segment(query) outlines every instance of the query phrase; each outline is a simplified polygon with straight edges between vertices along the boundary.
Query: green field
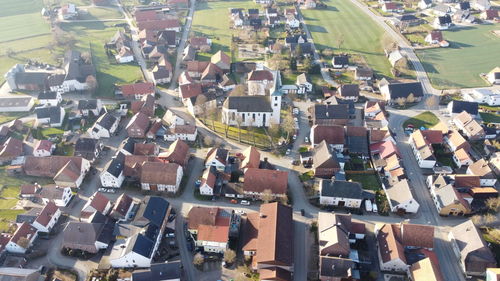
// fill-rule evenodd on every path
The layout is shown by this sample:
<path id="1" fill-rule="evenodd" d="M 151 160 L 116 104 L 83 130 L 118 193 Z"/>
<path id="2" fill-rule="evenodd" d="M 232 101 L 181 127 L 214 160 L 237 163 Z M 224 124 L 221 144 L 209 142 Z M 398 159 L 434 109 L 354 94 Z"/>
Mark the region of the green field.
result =
<path id="1" fill-rule="evenodd" d="M 80 16 L 79 17 L 79 18 L 84 20 L 101 19 L 116 19 L 123 18 L 123 16 L 117 9 L 109 7 L 94 7 L 90 8 L 86 8 L 85 10 L 87 10 L 88 14 L 84 14 Z"/>
<path id="2" fill-rule="evenodd" d="M 403 124 L 403 128 L 406 128 L 409 124 L 413 125 L 415 129 L 419 129 L 422 127 L 424 127 L 428 129 L 434 126 L 438 123 L 439 123 L 439 118 L 431 112 L 427 111 L 406 120 Z"/>
<path id="3" fill-rule="evenodd" d="M 443 33 L 444 39 L 451 43 L 449 48 L 443 48 L 429 49 L 417 52 L 425 68 L 434 87 L 441 88 L 478 87 L 489 85 L 478 75 L 481 73 L 486 73 L 495 67 L 500 65 L 500 56 L 493 54 L 494 50 L 500 50 L 500 38 L 495 36 L 491 31 L 500 29 L 500 23 L 493 25 L 475 25 L 455 30 L 445 31 Z"/>
<path id="4" fill-rule="evenodd" d="M 212 54 L 220 50 L 221 50 L 229 54 L 230 52 L 232 31 L 230 28 L 231 22 L 230 24 L 229 8 L 242 8 L 246 9 L 251 8 L 261 8 L 252 1 L 219 1 L 217 2 L 197 2 L 192 25 L 192 31 L 194 35 L 204 35 L 212 39 Z"/>
<path id="5" fill-rule="evenodd" d="M 133 63 L 127 64 L 116 64 L 113 58 L 109 59 L 106 54 L 103 46 L 113 35 L 119 29 L 112 26 L 118 22 L 87 22 L 85 23 L 67 23 L 61 24 L 62 29 L 74 35 L 77 40 L 76 48 L 82 51 L 88 51 L 90 47 L 93 58 L 93 61 L 96 66 L 97 70 L 98 89 L 96 95 L 106 97 L 114 97 L 114 88 L 113 84 L 120 83 L 120 84 L 133 82 L 142 78 L 142 74 L 138 65 Z"/>
<path id="6" fill-rule="evenodd" d="M 383 30 L 365 14 L 348 0 L 326 0 L 322 2 L 329 6 L 327 9 L 317 9 L 303 10 L 302 12 L 314 40 L 315 46 L 320 50 L 327 48 L 333 49 L 337 53 L 339 38 L 343 38 L 343 43 L 341 47 L 341 51 L 362 55 L 370 67 L 374 68 L 375 74 L 387 76 L 392 76 L 390 72 L 390 64 L 383 52 L 382 40 L 383 34 Z"/>

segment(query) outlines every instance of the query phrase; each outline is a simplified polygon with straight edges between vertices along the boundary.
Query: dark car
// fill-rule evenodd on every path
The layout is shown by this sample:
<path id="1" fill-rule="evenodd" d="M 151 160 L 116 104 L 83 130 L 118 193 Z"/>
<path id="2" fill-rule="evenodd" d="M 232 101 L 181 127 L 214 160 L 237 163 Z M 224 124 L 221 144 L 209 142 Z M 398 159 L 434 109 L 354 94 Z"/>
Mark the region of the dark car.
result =
<path id="1" fill-rule="evenodd" d="M 301 215 L 304 216 L 305 216 L 305 210 L 303 209 L 301 209 Z"/>

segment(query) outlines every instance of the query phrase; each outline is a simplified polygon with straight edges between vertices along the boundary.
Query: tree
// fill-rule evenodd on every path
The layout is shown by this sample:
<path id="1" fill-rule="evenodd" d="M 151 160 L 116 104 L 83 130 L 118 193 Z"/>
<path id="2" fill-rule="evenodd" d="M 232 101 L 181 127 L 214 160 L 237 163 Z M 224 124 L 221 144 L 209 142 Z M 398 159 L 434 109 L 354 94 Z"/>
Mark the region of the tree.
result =
<path id="1" fill-rule="evenodd" d="M 224 261 L 229 264 L 233 264 L 236 259 L 236 255 L 235 251 L 231 249 L 226 249 L 228 250 L 224 251 Z"/>
<path id="2" fill-rule="evenodd" d="M 496 241 L 497 243 L 500 242 L 500 230 L 498 229 L 490 229 L 488 232 L 488 236 L 492 239 Z"/>
<path id="3" fill-rule="evenodd" d="M 311 71 L 312 67 L 313 67 L 312 62 L 310 58 L 306 57 L 303 61 L 302 63 L 303 65 L 304 70 L 309 73 Z"/>
<path id="4" fill-rule="evenodd" d="M 211 136 L 207 135 L 205 137 L 204 135 L 203 142 L 205 145 L 211 147 L 209 146 L 213 146 L 214 142 Z"/>
<path id="5" fill-rule="evenodd" d="M 406 102 L 410 103 L 414 103 L 415 102 L 415 98 L 413 93 L 410 93 L 406 99 Z"/>
<path id="6" fill-rule="evenodd" d="M 485 214 L 483 217 L 484 224 L 486 225 L 490 225 L 495 222 L 497 221 L 497 219 L 495 215 L 491 214 Z"/>
<path id="7" fill-rule="evenodd" d="M 475 215 L 471 217 L 471 221 L 472 221 L 474 225 L 479 226 L 483 225 L 483 220 L 482 216 L 478 215 Z"/>
<path id="8" fill-rule="evenodd" d="M 241 125 L 243 122 L 242 116 L 238 115 L 237 115 L 235 119 L 236 124 L 237 122 L 238 132 L 238 141 L 241 142 Z"/>
<path id="9" fill-rule="evenodd" d="M 281 127 L 283 130 L 287 135 L 286 139 L 288 140 L 291 134 L 295 133 L 295 122 L 293 118 L 293 116 L 291 112 L 287 112 L 285 116 L 281 125 Z"/>
<path id="10" fill-rule="evenodd" d="M 95 92 L 97 88 L 97 82 L 96 78 L 92 75 L 88 75 L 86 79 L 86 83 L 88 87 L 88 89 L 91 93 L 95 93 Z"/>
<path id="11" fill-rule="evenodd" d="M 295 57 L 300 58 L 303 56 L 303 52 L 302 48 L 300 44 L 297 44 L 296 48 L 295 49 Z"/>
<path id="12" fill-rule="evenodd" d="M 333 50 L 329 48 L 325 48 L 327 49 L 322 50 L 322 55 L 326 57 L 330 57 L 333 56 Z"/>
<path id="13" fill-rule="evenodd" d="M 344 36 L 342 33 L 339 37 L 338 35 L 337 42 L 337 47 L 339 48 L 336 48 L 340 50 L 344 42 Z"/>
<path id="14" fill-rule="evenodd" d="M 81 58 L 86 64 L 90 64 L 92 63 L 91 59 L 92 59 L 90 52 L 86 51 L 81 53 Z"/>
<path id="15" fill-rule="evenodd" d="M 290 60 L 290 68 L 292 71 L 296 71 L 297 69 L 297 61 L 295 57 L 292 57 Z"/>
<path id="16" fill-rule="evenodd" d="M 274 197 L 271 190 L 269 189 L 265 189 L 260 196 L 260 199 L 265 203 L 269 203 Z"/>
<path id="17" fill-rule="evenodd" d="M 402 107 L 403 106 L 406 104 L 406 99 L 403 97 L 401 97 L 397 99 L 396 102 L 398 105 Z"/>
<path id="18" fill-rule="evenodd" d="M 210 120 L 211 118 L 212 124 L 212 128 L 215 132 L 215 120 L 216 120 L 218 116 L 218 112 L 217 112 L 216 108 L 212 107 L 210 107 L 206 109 L 207 115 Z"/>
<path id="19" fill-rule="evenodd" d="M 245 85 L 241 84 L 237 85 L 236 85 L 234 89 L 230 92 L 229 96 L 244 96 L 246 92 L 246 90 Z"/>
<path id="20" fill-rule="evenodd" d="M 494 197 L 487 199 L 485 203 L 488 209 L 493 212 L 496 213 L 500 210 L 500 197 Z"/>
<path id="21" fill-rule="evenodd" d="M 280 203 L 284 205 L 287 205 L 288 203 L 288 197 L 285 193 L 285 195 L 279 198 Z"/>
<path id="22" fill-rule="evenodd" d="M 204 262 L 204 256 L 200 253 L 198 253 L 194 255 L 193 260 L 193 264 L 197 266 L 201 266 Z"/>
<path id="23" fill-rule="evenodd" d="M 206 124 L 207 122 L 208 113 L 206 110 L 207 95 L 201 94 L 196 97 L 195 107 L 198 107 L 200 110 L 200 115 L 201 115 L 203 119 L 203 123 Z"/>

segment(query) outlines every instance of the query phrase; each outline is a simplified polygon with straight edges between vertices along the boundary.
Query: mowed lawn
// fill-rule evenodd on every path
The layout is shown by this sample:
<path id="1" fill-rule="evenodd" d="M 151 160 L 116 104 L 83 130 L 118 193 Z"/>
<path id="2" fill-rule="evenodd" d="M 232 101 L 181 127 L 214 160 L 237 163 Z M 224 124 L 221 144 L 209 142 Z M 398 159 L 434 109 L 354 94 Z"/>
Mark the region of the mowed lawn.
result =
<path id="1" fill-rule="evenodd" d="M 357 7 L 347 0 L 326 0 L 322 2 L 329 6 L 327 9 L 321 9 L 301 10 L 306 22 L 311 33 L 316 47 L 320 50 L 327 48 L 332 49 L 338 53 L 338 42 L 339 38 L 343 38 L 342 50 L 351 53 L 355 53 L 363 56 L 370 67 L 374 69 L 375 73 L 379 75 L 392 76 L 390 72 L 390 64 L 384 54 L 382 44 L 383 30 Z"/>
<path id="2" fill-rule="evenodd" d="M 426 111 L 408 119 L 403 123 L 403 128 L 407 128 L 408 125 L 413 125 L 415 129 L 419 129 L 422 127 L 429 129 L 439 123 L 439 119 L 436 115 L 429 111 Z"/>
<path id="3" fill-rule="evenodd" d="M 0 42 L 8 41 L 31 36 L 50 33 L 50 28 L 49 23 L 44 20 L 41 15 L 41 10 L 43 5 L 41 0 L 25 0 L 21 1 L 11 0 L 0 0 Z"/>
<path id="4" fill-rule="evenodd" d="M 253 1 L 220 1 L 216 2 L 197 2 L 197 5 L 192 25 L 192 33 L 196 36 L 206 36 L 212 39 L 212 54 L 220 50 L 230 54 L 231 40 L 231 36 L 234 32 L 230 28 L 231 25 L 229 11 L 230 8 L 242 8 L 246 9 L 251 8 L 262 8 L 254 3 Z"/>
<path id="5" fill-rule="evenodd" d="M 500 55 L 498 55 L 500 48 L 500 38 L 494 35 L 491 31 L 500 29 L 500 23 L 493 25 L 475 25 L 460 29 L 447 31 L 443 32 L 444 39 L 450 42 L 450 47 L 446 48 L 429 49 L 417 52 L 430 78 L 432 84 L 437 88 L 450 88 L 473 87 L 487 86 L 488 84 L 480 77 L 479 73 L 486 73 L 495 67 L 500 65 Z"/>
<path id="6" fill-rule="evenodd" d="M 87 52 L 90 48 L 93 58 L 93 62 L 96 66 L 97 72 L 98 87 L 96 95 L 104 97 L 114 97 L 114 84 L 119 84 L 130 83 L 143 78 L 139 67 L 136 63 L 122 64 L 116 64 L 113 58 L 108 58 L 106 54 L 103 46 L 113 35 L 119 29 L 112 26 L 118 22 L 89 22 L 85 23 L 65 23 L 60 26 L 66 31 L 74 34 L 78 41 L 75 48 Z"/>

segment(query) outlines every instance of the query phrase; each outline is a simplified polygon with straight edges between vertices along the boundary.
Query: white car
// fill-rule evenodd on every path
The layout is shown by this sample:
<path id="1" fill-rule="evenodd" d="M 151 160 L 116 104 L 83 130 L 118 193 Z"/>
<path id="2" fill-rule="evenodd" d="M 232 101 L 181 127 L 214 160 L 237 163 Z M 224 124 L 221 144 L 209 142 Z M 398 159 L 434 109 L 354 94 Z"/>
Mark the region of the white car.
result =
<path id="1" fill-rule="evenodd" d="M 304 141 L 307 143 L 309 143 L 309 141 L 308 136 L 307 138 L 306 136 Z"/>
<path id="2" fill-rule="evenodd" d="M 292 150 L 288 149 L 287 148 L 286 155 L 290 155 L 291 151 Z"/>
<path id="3" fill-rule="evenodd" d="M 245 211 L 241 210 L 236 210 L 235 213 L 240 215 L 244 215 L 247 213 Z"/>
<path id="4" fill-rule="evenodd" d="M 294 107 L 292 111 L 293 115 L 298 115 L 299 113 L 299 109 L 295 107 L 295 109 Z"/>
<path id="5" fill-rule="evenodd" d="M 297 139 L 297 135 L 293 135 L 293 140 L 296 140 Z"/>
<path id="6" fill-rule="evenodd" d="M 378 208 L 376 203 L 374 203 L 372 204 L 373 210 L 374 213 L 378 213 Z"/>
<path id="7" fill-rule="evenodd" d="M 250 202 L 246 200 L 241 200 L 240 204 L 243 205 L 249 206 L 250 204 Z"/>
<path id="8" fill-rule="evenodd" d="M 366 201 L 365 199 L 365 210 L 368 212 L 372 212 L 373 210 L 372 202 L 371 201 L 367 199 Z"/>

